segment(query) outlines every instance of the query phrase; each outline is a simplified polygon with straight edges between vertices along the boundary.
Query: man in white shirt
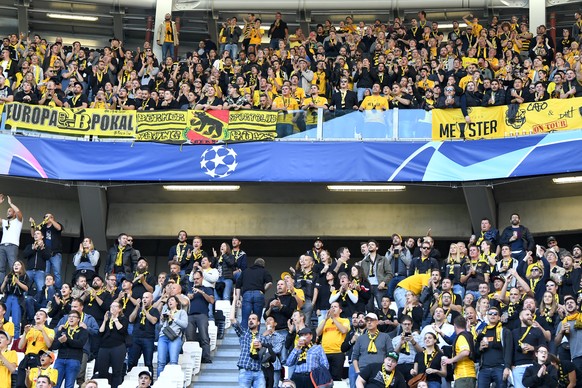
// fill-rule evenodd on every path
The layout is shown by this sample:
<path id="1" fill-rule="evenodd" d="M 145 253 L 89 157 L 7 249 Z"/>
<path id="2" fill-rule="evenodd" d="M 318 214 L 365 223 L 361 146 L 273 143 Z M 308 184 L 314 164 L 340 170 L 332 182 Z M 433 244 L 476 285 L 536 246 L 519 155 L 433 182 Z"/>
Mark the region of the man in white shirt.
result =
<path id="1" fill-rule="evenodd" d="M 6 219 L 1 219 L 2 227 L 2 238 L 0 242 L 0 283 L 3 281 L 7 271 L 11 271 L 14 263 L 18 257 L 18 251 L 20 236 L 22 229 L 22 214 L 18 207 L 13 204 L 10 197 L 0 194 L 0 204 L 3 203 L 6 197 L 9 206 Z"/>

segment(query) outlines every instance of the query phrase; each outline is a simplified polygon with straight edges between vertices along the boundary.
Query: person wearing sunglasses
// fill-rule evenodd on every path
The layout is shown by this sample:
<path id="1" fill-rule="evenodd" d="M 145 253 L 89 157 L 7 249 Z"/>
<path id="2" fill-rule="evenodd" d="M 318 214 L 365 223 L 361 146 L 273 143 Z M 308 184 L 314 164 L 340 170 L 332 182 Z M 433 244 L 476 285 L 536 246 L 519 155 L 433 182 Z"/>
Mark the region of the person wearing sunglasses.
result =
<path id="1" fill-rule="evenodd" d="M 510 345 L 512 342 L 512 336 L 510 330 L 502 326 L 500 319 L 501 315 L 500 309 L 495 306 L 491 306 L 487 312 L 487 316 L 489 323 L 481 332 L 477 334 L 476 345 L 480 359 L 480 367 L 478 377 L 478 387 L 489 387 L 491 383 L 495 382 L 496 386 L 500 388 L 507 386 L 507 380 L 511 372 L 512 350 Z"/>

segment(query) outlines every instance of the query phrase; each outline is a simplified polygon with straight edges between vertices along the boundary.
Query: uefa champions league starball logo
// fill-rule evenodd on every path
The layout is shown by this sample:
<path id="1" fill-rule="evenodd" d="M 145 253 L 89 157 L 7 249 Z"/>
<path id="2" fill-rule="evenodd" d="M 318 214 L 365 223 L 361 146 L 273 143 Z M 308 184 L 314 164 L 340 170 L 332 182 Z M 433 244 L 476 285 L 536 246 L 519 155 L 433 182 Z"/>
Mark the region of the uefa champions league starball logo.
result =
<path id="1" fill-rule="evenodd" d="M 232 174 L 237 168 L 238 164 L 236 159 L 237 155 L 234 149 L 220 145 L 218 146 L 213 146 L 207 149 L 202 153 L 200 165 L 204 172 L 206 174 L 213 178 L 224 178 Z"/>

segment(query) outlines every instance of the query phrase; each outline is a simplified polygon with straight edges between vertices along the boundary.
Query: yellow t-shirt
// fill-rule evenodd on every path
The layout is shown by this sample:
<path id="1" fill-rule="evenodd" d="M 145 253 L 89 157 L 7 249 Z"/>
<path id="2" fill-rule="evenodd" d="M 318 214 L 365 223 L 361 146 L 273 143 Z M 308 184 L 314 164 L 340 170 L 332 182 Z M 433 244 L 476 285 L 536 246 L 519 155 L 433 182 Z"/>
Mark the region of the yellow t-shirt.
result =
<path id="1" fill-rule="evenodd" d="M 0 387 L 11 387 L 11 372 L 4 364 L 0 364 Z M 17 366 L 17 356 L 16 351 L 12 350 L 5 350 L 2 354 L 9 362 Z"/>
<path id="2" fill-rule="evenodd" d="M 416 274 L 409 277 L 399 282 L 397 286 L 405 289 L 412 292 L 417 295 L 420 295 L 423 287 L 428 285 L 429 280 L 431 275 L 429 274 Z"/>
<path id="3" fill-rule="evenodd" d="M 0 330 L 4 331 L 8 334 L 9 334 L 12 339 L 14 336 L 14 325 L 12 322 L 8 321 L 4 321 L 3 324 L 0 324 Z"/>
<path id="4" fill-rule="evenodd" d="M 435 84 L 435 82 L 429 79 L 425 79 L 427 80 L 419 80 L 416 84 L 417 88 L 419 88 L 425 90 L 425 91 L 430 89 L 434 88 Z"/>
<path id="5" fill-rule="evenodd" d="M 300 104 L 303 102 L 306 97 L 306 95 L 304 89 L 300 87 L 297 87 L 294 92 L 292 90 L 292 93 L 295 98 L 298 102 Z"/>
<path id="6" fill-rule="evenodd" d="M 304 100 L 302 108 L 306 110 L 308 109 L 307 106 L 313 102 L 316 105 L 327 105 L 327 100 L 325 97 L 318 96 L 314 97 L 316 98 L 310 97 Z M 305 115 L 305 123 L 309 125 L 317 123 L 318 116 L 317 115 L 317 109 L 310 109 Z"/>
<path id="7" fill-rule="evenodd" d="M 344 334 L 340 332 L 332 319 L 327 319 L 324 326 L 323 330 L 322 339 L 322 345 L 323 349 L 326 354 L 332 354 L 341 353 L 341 346 L 347 334 L 348 333 Z M 338 317 L 337 319 L 345 328 L 349 330 L 350 326 L 350 319 Z"/>
<path id="8" fill-rule="evenodd" d="M 320 95 L 325 95 L 326 93 L 326 74 L 323 70 L 322 72 L 317 71 L 319 72 L 314 72 L 314 76 L 312 80 L 312 84 L 317 85 L 318 85 Z"/>
<path id="9" fill-rule="evenodd" d="M 454 375 L 455 379 L 472 377 L 476 378 L 475 363 L 468 357 L 456 363 L 454 370 Z M 455 354 L 458 354 L 464 351 L 470 351 L 471 347 L 464 336 L 459 336 L 456 342 L 455 347 Z"/>
<path id="10" fill-rule="evenodd" d="M 35 328 L 31 328 L 26 335 L 26 355 L 31 353 L 38 354 L 42 350 L 48 350 L 48 347 L 45 342 L 44 337 L 41 332 L 41 331 Z M 55 331 L 45 326 L 44 330 L 49 338 L 54 340 L 55 336 Z"/>
<path id="11" fill-rule="evenodd" d="M 371 110 L 375 109 L 377 110 L 386 109 L 386 111 L 389 107 L 388 101 L 385 97 L 381 96 L 366 96 L 361 105 L 361 109 L 362 108 L 366 110 Z"/>
<path id="12" fill-rule="evenodd" d="M 274 100 L 272 105 L 276 108 L 284 108 L 288 111 L 294 110 L 298 110 L 299 106 L 295 98 L 291 96 L 289 97 L 278 96 Z M 292 123 L 293 115 L 292 113 L 282 113 L 279 118 L 278 122 L 283 123 L 288 123 L 286 124 Z"/>
<path id="13" fill-rule="evenodd" d="M 304 302 L 305 302 L 305 295 L 303 290 L 298 288 L 295 288 L 294 291 L 297 297 Z M 297 309 L 298 310 L 300 310 L 299 306 Z"/>
<path id="14" fill-rule="evenodd" d="M 51 367 L 49 367 L 45 370 L 41 370 L 40 376 L 48 376 L 51 381 L 56 385 L 56 383 L 58 380 L 58 370 L 55 369 Z M 30 370 L 29 377 L 28 377 L 31 384 L 31 388 L 36 388 L 36 380 L 39 375 L 38 370 L 39 372 L 39 368 L 35 367 Z"/>

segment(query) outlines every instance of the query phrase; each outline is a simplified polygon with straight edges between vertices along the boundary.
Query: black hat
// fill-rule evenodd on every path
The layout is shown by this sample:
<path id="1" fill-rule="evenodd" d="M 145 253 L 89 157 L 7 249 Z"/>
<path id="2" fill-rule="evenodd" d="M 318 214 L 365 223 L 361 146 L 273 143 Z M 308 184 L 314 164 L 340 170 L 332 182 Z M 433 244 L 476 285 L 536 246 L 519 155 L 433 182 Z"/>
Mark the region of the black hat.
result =
<path id="1" fill-rule="evenodd" d="M 547 242 L 548 244 L 553 241 L 555 242 L 557 241 L 555 237 L 554 236 L 550 236 L 547 238 Z"/>
<path id="2" fill-rule="evenodd" d="M 298 335 L 313 334 L 312 330 L 310 328 L 304 327 L 306 328 L 300 329 L 297 333 Z"/>

